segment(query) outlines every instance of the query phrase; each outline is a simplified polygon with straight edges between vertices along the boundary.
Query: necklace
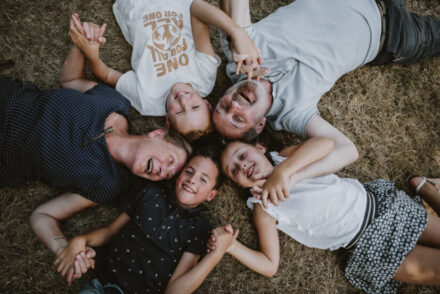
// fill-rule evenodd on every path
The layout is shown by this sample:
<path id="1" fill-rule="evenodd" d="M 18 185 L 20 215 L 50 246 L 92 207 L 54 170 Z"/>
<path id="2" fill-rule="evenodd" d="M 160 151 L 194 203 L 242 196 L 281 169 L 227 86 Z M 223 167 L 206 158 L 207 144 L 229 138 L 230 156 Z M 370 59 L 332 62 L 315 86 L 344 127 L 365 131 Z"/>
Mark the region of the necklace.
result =
<path id="1" fill-rule="evenodd" d="M 86 142 L 82 144 L 82 147 L 85 147 L 91 143 L 108 134 L 114 131 L 116 129 L 112 126 L 109 127 L 100 133 L 96 136 L 86 141 Z"/>

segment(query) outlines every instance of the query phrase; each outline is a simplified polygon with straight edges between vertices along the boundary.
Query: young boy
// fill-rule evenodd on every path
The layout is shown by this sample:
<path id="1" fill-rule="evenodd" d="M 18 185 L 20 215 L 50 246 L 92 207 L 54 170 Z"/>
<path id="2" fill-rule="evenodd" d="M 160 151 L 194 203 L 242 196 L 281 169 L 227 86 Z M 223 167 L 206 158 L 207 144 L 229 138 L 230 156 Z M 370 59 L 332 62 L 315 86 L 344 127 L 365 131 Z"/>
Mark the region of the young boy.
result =
<path id="1" fill-rule="evenodd" d="M 78 253 L 86 251 L 86 246 L 100 246 L 108 242 L 106 249 L 106 255 L 97 272 L 97 279 L 85 285 L 85 288 L 108 283 L 115 284 L 126 293 L 166 292 L 190 293 L 197 288 L 212 269 L 220 260 L 228 247 L 237 236 L 237 232 L 233 233 L 225 229 L 220 228 L 220 244 L 214 251 L 209 253 L 197 264 L 198 259 L 206 250 L 206 243 L 211 230 L 209 222 L 200 216 L 202 202 L 212 200 L 217 194 L 219 170 L 216 164 L 208 157 L 197 155 L 192 158 L 184 168 L 176 181 L 175 190 L 175 196 L 167 193 L 152 184 L 148 184 L 146 188 L 133 199 L 129 199 L 124 205 L 124 212 L 108 226 L 71 239 L 68 246 L 59 256 L 54 264 L 58 271 L 64 276 L 72 266 Z"/>
<path id="2" fill-rule="evenodd" d="M 92 72 L 99 78 L 112 86 L 130 100 L 132 104 L 142 115 L 157 116 L 167 115 L 167 119 L 172 127 L 189 139 L 194 139 L 209 132 L 212 128 L 210 118 L 210 105 L 203 97 L 207 96 L 213 89 L 220 60 L 213 50 L 209 34 L 209 25 L 213 25 L 230 36 L 232 46 L 236 53 L 234 59 L 239 70 L 244 61 L 247 69 L 256 68 L 263 61 L 258 58 L 260 54 L 258 49 L 242 28 L 236 24 L 221 10 L 201 0 L 120 1 L 116 0 L 113 6 L 114 14 L 127 42 L 133 46 L 131 61 L 133 69 L 124 74 L 105 65 L 96 53 L 92 56 L 84 52 L 88 59 Z M 86 31 L 86 36 L 91 38 L 94 34 Z"/>

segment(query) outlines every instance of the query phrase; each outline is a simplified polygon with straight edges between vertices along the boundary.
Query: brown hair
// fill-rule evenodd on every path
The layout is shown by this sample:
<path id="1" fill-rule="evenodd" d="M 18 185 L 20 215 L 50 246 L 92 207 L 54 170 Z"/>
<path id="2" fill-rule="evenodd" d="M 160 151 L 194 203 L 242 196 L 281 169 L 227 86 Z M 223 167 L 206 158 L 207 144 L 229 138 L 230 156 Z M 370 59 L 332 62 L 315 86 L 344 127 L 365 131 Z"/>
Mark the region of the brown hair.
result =
<path id="1" fill-rule="evenodd" d="M 165 130 L 166 132 L 166 134 L 164 138 L 167 141 L 185 150 L 189 158 L 191 156 L 192 152 L 193 151 L 191 146 L 185 139 L 185 138 L 175 131 L 171 129 L 169 130 Z"/>
<path id="2" fill-rule="evenodd" d="M 208 125 L 205 129 L 193 130 L 185 134 L 180 133 L 175 129 L 173 125 L 170 126 L 170 130 L 174 131 L 173 132 L 181 134 L 187 141 L 191 142 L 203 136 L 205 136 L 212 132 L 213 130 L 212 121 L 210 120 Z"/>

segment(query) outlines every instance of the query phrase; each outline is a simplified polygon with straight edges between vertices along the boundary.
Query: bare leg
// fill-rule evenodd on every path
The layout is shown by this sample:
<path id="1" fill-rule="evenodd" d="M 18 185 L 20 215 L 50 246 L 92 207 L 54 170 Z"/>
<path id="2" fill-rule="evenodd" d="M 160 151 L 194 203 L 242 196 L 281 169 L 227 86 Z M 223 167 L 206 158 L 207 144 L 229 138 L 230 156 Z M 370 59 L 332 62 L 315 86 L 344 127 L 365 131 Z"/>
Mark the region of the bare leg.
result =
<path id="1" fill-rule="evenodd" d="M 246 27 L 251 25 L 252 23 L 250 17 L 249 0 L 222 0 L 220 4 L 223 11 L 236 23 L 242 27 Z"/>
<path id="2" fill-rule="evenodd" d="M 431 247 L 439 248 L 440 250 L 440 218 L 434 215 L 430 214 L 428 214 L 428 221 L 426 227 L 417 243 L 420 244 Z"/>
<path id="3" fill-rule="evenodd" d="M 427 182 L 420 189 L 418 194 L 433 208 L 436 213 L 440 216 L 440 193 L 431 183 Z M 422 178 L 420 177 L 415 177 L 411 178 L 410 183 L 411 187 L 415 190 L 418 185 L 422 180 Z M 440 179 L 438 178 L 430 178 L 436 185 L 440 187 Z"/>
<path id="4" fill-rule="evenodd" d="M 407 283 L 436 286 L 440 285 L 440 250 L 420 245 L 416 245 L 412 251 L 408 254 L 398 269 L 393 279 Z"/>

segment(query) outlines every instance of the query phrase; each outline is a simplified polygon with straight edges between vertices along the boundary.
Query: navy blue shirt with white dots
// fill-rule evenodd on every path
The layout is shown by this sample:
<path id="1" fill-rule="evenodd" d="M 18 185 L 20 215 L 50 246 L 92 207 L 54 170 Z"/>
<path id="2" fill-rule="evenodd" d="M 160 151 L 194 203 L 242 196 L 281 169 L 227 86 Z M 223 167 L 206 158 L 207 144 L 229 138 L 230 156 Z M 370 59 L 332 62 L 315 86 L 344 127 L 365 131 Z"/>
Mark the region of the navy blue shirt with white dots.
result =
<path id="1" fill-rule="evenodd" d="M 200 216 L 202 210 L 201 206 L 191 209 L 184 209 L 176 203 L 174 195 L 167 195 L 163 190 L 152 184 L 148 184 L 146 188 L 135 197 L 124 197 L 123 202 L 124 209 L 130 217 L 130 221 L 111 241 L 107 247 L 103 262 L 98 269 L 98 278 L 102 284 L 111 283 L 120 286 L 125 293 L 163 293 L 180 259 L 184 252 L 189 252 L 202 256 L 206 251 L 206 243 L 210 234 L 211 228 L 209 221 Z"/>
<path id="2" fill-rule="evenodd" d="M 115 90 L 107 86 L 99 84 L 84 93 L 71 89 L 64 89 L 41 91 L 32 83 L 23 83 L 0 77 L 0 186 L 12 185 L 21 183 L 28 180 L 40 180 L 50 185 L 69 192 L 77 193 L 86 198 L 99 203 L 108 203 L 119 199 L 119 195 L 128 187 L 128 181 L 129 171 L 124 167 L 117 165 L 109 153 L 104 136 L 87 143 L 104 131 L 105 120 L 110 114 L 115 112 L 128 118 L 130 107 L 130 102 Z"/>

